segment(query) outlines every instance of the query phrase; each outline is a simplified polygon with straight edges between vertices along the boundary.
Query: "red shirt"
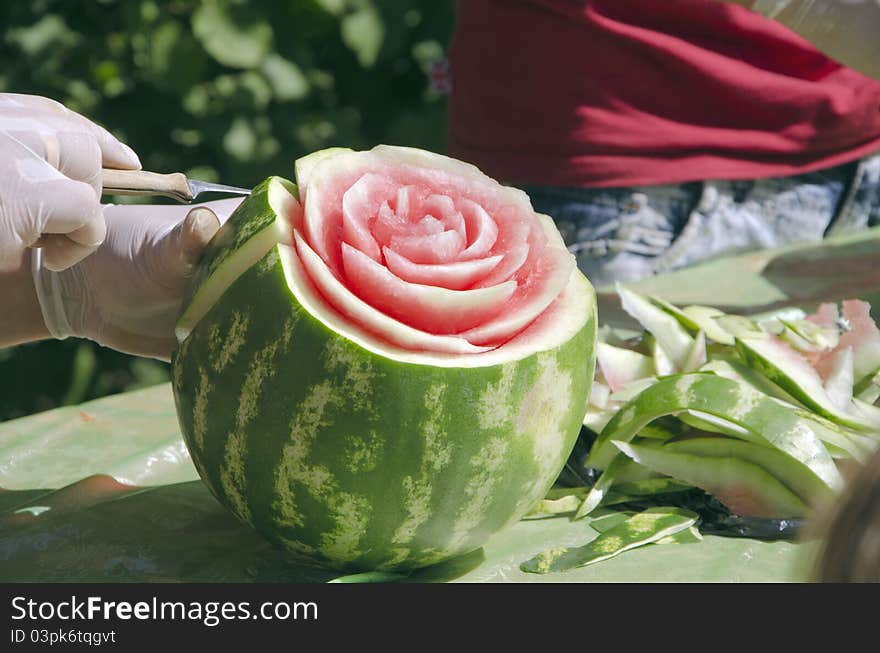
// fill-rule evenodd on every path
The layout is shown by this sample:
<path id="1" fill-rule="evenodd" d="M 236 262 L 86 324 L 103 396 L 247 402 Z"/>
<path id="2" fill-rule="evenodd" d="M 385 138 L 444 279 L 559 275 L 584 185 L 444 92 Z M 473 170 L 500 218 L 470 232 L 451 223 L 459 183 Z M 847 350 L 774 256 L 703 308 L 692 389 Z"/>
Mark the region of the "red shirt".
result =
<path id="1" fill-rule="evenodd" d="M 880 150 L 880 84 L 829 59 L 787 28 L 743 8 L 711 0 L 460 0 L 457 5 L 457 26 L 450 49 L 452 88 L 449 109 L 448 148 L 451 155 L 474 163 L 491 175 L 506 182 L 575 186 L 631 186 L 709 179 L 736 179 L 790 175 L 837 165 Z"/>

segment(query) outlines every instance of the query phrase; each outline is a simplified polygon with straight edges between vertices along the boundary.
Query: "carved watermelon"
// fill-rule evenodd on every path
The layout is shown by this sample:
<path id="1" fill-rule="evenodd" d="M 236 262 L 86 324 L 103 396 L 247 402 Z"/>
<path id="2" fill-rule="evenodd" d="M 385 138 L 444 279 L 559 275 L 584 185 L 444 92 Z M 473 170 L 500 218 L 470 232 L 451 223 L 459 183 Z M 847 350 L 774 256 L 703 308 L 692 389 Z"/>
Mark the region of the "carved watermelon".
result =
<path id="1" fill-rule="evenodd" d="M 180 346 L 173 359 L 173 387 L 182 431 L 197 469 L 216 497 L 246 523 L 291 552 L 319 563 L 345 569 L 412 569 L 479 548 L 492 534 L 521 518 L 547 492 L 563 466 L 579 432 L 593 376 L 596 317 L 594 289 L 577 270 L 550 218 L 535 214 L 525 194 L 498 184 L 470 165 L 419 150 L 381 146 L 370 151 L 326 150 L 297 161 L 296 184 L 274 176 L 256 188 L 237 210 L 206 251 L 178 327 Z"/>

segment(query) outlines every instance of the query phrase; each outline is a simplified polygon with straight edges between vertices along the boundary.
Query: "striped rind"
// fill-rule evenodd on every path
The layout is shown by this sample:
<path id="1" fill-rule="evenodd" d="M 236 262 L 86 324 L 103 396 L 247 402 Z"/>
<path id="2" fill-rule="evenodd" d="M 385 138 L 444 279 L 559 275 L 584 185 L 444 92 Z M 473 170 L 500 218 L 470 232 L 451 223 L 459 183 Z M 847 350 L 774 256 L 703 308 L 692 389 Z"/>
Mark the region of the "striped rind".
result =
<path id="1" fill-rule="evenodd" d="M 767 396 L 743 384 L 711 374 L 696 373 L 671 376 L 660 380 L 623 406 L 605 427 L 594 445 L 587 464 L 601 468 L 606 467 L 615 454 L 611 440 L 630 441 L 642 426 L 661 416 L 675 414 L 685 410 L 696 410 L 725 419 L 743 428 L 750 441 L 779 449 L 807 468 L 832 489 L 838 489 L 842 482 L 838 471 L 821 441 L 812 422 Z"/>
<path id="2" fill-rule="evenodd" d="M 276 249 L 238 278 L 183 343 L 174 360 L 174 390 L 183 433 L 200 472 L 216 496 L 240 518 L 291 551 L 334 566 L 358 569 L 413 568 L 478 548 L 493 533 L 521 517 L 549 489 L 563 465 L 579 431 L 591 377 L 595 314 L 589 315 L 575 337 L 555 349 L 484 367 L 444 367 L 397 361 L 368 350 L 333 331 L 302 308 L 290 290 Z M 237 352 L 227 357 L 225 349 L 238 346 L 222 337 L 246 319 L 248 326 Z"/>
<path id="3" fill-rule="evenodd" d="M 801 517 L 809 513 L 805 501 L 764 467 L 751 461 L 735 457 L 694 455 L 690 453 L 676 452 L 656 443 L 626 443 L 614 441 L 624 455 L 658 472 L 674 476 L 718 496 L 722 502 L 726 502 L 728 493 L 736 503 L 728 506 L 733 510 L 738 510 L 737 504 L 745 500 L 750 509 L 756 511 L 748 514 L 765 517 Z"/>
<path id="4" fill-rule="evenodd" d="M 184 302 L 186 309 L 178 320 L 175 330 L 178 341 L 183 340 L 209 307 L 217 301 L 231 281 L 263 256 L 275 243 L 292 241 L 292 234 L 288 214 L 297 208 L 297 187 L 289 181 L 280 177 L 270 177 L 254 188 L 250 196 L 238 206 L 205 249 Z M 268 204 L 274 210 L 265 210 Z"/>
<path id="5" fill-rule="evenodd" d="M 743 335 L 736 338 L 736 344 L 746 363 L 789 393 L 805 406 L 815 412 L 843 426 L 862 431 L 872 431 L 876 426 L 861 418 L 855 411 L 849 412 L 834 404 L 823 387 L 821 378 L 805 360 L 801 361 L 794 357 L 789 357 L 766 334 L 751 337 Z"/>
<path id="6" fill-rule="evenodd" d="M 458 356 L 406 351 L 390 345 L 349 323 L 325 304 L 299 272 L 294 248 L 276 243 L 258 261 L 240 272 L 232 257 L 214 271 L 225 290 L 193 326 L 173 357 L 173 387 L 180 425 L 198 471 L 215 496 L 238 517 L 287 550 L 317 563 L 353 570 L 412 569 L 479 548 L 490 535 L 521 518 L 549 489 L 563 466 L 579 432 L 594 371 L 596 330 L 595 296 L 589 282 L 575 271 L 564 293 L 541 318 L 504 346 L 486 353 Z"/>
<path id="7" fill-rule="evenodd" d="M 833 499 L 834 494 L 831 488 L 805 466 L 798 464 L 788 455 L 776 449 L 733 438 L 719 437 L 701 437 L 682 440 L 662 445 L 663 449 L 672 453 L 682 453 L 704 457 L 733 458 L 760 466 L 806 503 L 816 504 Z"/>

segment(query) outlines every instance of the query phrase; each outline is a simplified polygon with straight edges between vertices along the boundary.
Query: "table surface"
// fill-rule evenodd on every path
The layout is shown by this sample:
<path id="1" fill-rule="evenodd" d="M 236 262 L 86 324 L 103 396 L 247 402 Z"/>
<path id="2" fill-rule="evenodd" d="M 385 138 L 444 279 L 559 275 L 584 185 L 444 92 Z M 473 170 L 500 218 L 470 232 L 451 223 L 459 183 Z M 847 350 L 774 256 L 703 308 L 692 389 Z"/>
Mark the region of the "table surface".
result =
<path id="1" fill-rule="evenodd" d="M 198 478 L 179 431 L 169 384 L 158 386 L 0 423 L 0 581 L 139 581 L 324 582 L 339 574 L 296 565 L 221 507 Z M 709 536 L 694 544 L 644 546 L 606 561 L 562 573 L 537 575 L 520 572 L 519 564 L 546 548 L 583 544 L 596 536 L 587 519 L 574 522 L 564 517 L 522 521 L 491 539 L 482 550 L 414 574 L 411 580 L 431 582 L 776 582 L 806 580 L 818 542 L 773 542 Z M 790 305 L 812 306 L 819 302 L 854 297 L 880 300 L 880 266 L 875 265 L 880 248 L 880 229 L 871 229 L 856 236 L 811 246 L 748 254 L 657 277 L 631 286 L 678 303 L 704 303 L 744 312 L 762 312 Z M 600 291 L 600 323 L 626 328 L 628 324 L 612 292 Z"/>

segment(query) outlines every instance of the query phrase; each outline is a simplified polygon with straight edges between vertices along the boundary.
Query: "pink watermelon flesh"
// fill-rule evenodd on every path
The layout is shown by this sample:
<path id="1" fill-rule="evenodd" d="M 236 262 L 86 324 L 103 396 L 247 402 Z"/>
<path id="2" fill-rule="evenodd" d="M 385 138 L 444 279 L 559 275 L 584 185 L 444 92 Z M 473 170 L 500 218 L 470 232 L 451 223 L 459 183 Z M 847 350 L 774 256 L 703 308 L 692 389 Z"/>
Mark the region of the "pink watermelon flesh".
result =
<path id="1" fill-rule="evenodd" d="M 780 517 L 757 492 L 745 485 L 730 484 L 706 489 L 711 493 L 735 515 L 744 516 L 775 518 Z"/>
<path id="2" fill-rule="evenodd" d="M 352 290 L 371 305 L 389 315 L 418 329 L 437 334 L 456 333 L 474 327 L 499 314 L 517 288 L 514 280 L 487 288 L 464 291 L 457 291 L 439 287 L 410 283 L 399 278 L 386 268 L 346 243 L 342 243 L 344 270 Z"/>
<path id="3" fill-rule="evenodd" d="M 486 276 L 504 257 L 500 255 L 474 260 L 468 260 L 439 264 L 420 264 L 410 260 L 387 247 L 382 250 L 389 270 L 402 280 L 414 283 L 430 285 L 431 284 L 454 290 L 464 290 L 470 287 L 478 280 Z"/>
<path id="4" fill-rule="evenodd" d="M 565 248 L 552 245 L 526 198 L 485 178 L 463 179 L 444 170 L 382 164 L 371 158 L 352 159 L 334 174 L 312 175 L 309 188 L 301 189 L 305 199 L 305 215 L 296 245 L 304 259 L 304 267 L 325 299 L 344 315 L 357 306 L 355 319 L 376 333 L 378 321 L 366 315 L 369 306 L 401 324 L 430 335 L 457 337 L 478 348 L 497 347 L 521 331 L 552 303 L 567 283 L 576 264 Z M 362 303 L 352 302 L 352 294 Z"/>
<path id="5" fill-rule="evenodd" d="M 461 260 L 469 260 L 487 255 L 496 242 L 498 235 L 498 227 L 482 207 L 472 201 L 466 199 L 461 202 L 462 215 L 465 225 L 466 233 L 473 235 L 467 247 L 461 254 Z"/>
<path id="6" fill-rule="evenodd" d="M 856 381 L 876 370 L 880 363 L 880 331 L 870 315 L 870 305 L 863 301 L 853 299 L 842 302 L 841 309 L 842 317 L 849 326 L 849 330 L 842 333 L 835 348 L 818 356 L 814 361 L 815 368 L 825 380 L 833 373 L 838 353 L 848 348 L 853 348 L 854 374 Z M 837 307 L 832 304 L 822 304 L 816 314 L 807 318 L 817 323 L 819 319 L 829 320 L 833 317 L 836 321 Z"/>
<path id="7" fill-rule="evenodd" d="M 814 313 L 806 317 L 807 320 L 824 328 L 836 328 L 837 322 L 839 317 L 837 304 L 833 303 L 822 303 Z"/>
<path id="8" fill-rule="evenodd" d="M 320 258 L 305 241 L 299 231 L 294 229 L 294 242 L 300 263 L 314 288 L 305 290 L 312 290 L 319 295 L 338 312 L 348 320 L 359 325 L 367 331 L 380 338 L 409 351 L 425 351 L 460 355 L 480 353 L 487 351 L 486 347 L 478 347 L 461 338 L 435 335 L 409 326 L 375 309 L 353 293 L 338 280 Z"/>

